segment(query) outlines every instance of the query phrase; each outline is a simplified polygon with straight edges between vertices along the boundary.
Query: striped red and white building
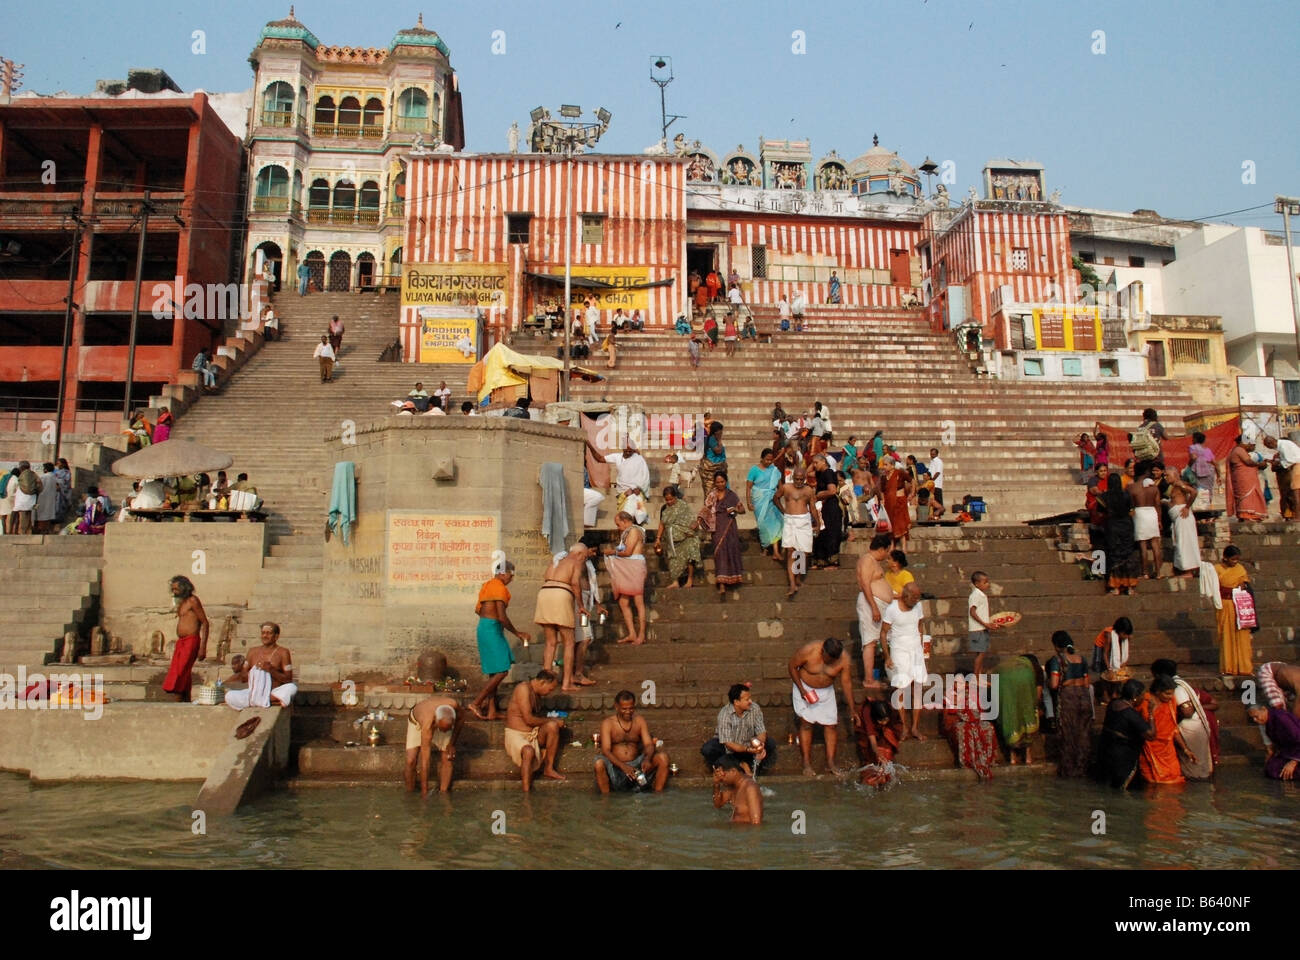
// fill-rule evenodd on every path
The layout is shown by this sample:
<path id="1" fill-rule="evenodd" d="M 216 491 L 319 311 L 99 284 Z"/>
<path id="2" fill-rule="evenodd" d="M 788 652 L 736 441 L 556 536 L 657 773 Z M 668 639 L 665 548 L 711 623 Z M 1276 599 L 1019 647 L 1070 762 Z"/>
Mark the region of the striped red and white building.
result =
<path id="1" fill-rule="evenodd" d="M 954 210 L 932 211 L 925 219 L 919 243 L 924 270 L 928 316 L 936 329 L 953 328 L 970 319 L 984 327 L 984 336 L 993 338 L 1001 350 L 1010 346 L 1004 307 L 1016 303 L 1075 302 L 1078 283 L 1072 260 L 1068 215 L 1056 204 L 981 200 Z"/>
<path id="2" fill-rule="evenodd" d="M 565 263 L 565 238 L 570 188 L 573 196 L 572 256 L 574 301 L 580 304 L 586 295 L 600 295 L 603 306 L 618 301 L 640 310 L 648 326 L 669 326 L 685 294 L 681 289 L 686 237 L 685 160 L 667 156 L 514 154 L 474 155 L 436 153 L 409 159 L 403 272 L 418 271 L 421 264 L 480 265 L 505 269 L 504 298 L 486 310 L 488 334 L 496 337 L 562 300 Z M 403 356 L 418 358 L 419 308 L 403 303 Z"/>

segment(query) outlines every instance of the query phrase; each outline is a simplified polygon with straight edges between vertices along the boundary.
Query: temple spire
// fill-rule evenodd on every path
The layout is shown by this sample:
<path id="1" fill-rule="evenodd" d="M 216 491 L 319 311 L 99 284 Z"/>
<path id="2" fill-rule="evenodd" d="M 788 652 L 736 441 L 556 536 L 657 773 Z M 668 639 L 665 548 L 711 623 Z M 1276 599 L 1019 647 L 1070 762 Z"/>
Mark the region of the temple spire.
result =
<path id="1" fill-rule="evenodd" d="M 417 19 L 417 23 L 416 25 L 417 29 L 424 29 L 423 25 L 422 12 L 419 12 Z"/>

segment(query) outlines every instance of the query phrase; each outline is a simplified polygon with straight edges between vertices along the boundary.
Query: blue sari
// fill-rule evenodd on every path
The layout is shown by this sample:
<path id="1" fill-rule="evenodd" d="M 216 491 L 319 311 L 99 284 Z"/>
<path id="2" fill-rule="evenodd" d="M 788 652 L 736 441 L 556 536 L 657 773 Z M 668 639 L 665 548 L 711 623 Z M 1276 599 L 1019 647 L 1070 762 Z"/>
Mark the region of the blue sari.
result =
<path id="1" fill-rule="evenodd" d="M 765 548 L 780 539 L 783 525 L 783 516 L 773 501 L 777 489 L 783 478 L 782 473 L 776 466 L 770 466 L 765 470 L 756 464 L 750 468 L 745 480 L 753 484 L 752 493 L 754 504 L 754 513 L 761 543 Z"/>

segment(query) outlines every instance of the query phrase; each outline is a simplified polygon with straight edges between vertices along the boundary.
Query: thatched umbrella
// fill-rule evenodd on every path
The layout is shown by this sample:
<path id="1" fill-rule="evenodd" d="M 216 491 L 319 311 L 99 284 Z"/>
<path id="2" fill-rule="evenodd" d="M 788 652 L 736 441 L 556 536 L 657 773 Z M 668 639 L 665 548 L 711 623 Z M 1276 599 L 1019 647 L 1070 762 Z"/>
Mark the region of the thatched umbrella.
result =
<path id="1" fill-rule="evenodd" d="M 137 479 L 163 478 L 213 472 L 229 468 L 234 462 L 231 456 L 188 439 L 172 439 L 152 445 L 112 463 L 112 471 L 115 475 Z"/>

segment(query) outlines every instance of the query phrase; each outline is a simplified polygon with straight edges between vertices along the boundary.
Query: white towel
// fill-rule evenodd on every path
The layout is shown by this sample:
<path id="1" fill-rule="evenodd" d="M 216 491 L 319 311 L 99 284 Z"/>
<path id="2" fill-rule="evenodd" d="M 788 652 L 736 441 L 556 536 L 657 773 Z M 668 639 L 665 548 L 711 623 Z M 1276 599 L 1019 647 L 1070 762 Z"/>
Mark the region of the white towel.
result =
<path id="1" fill-rule="evenodd" d="M 1222 604 L 1219 579 L 1214 564 L 1203 560 L 1199 566 L 1199 579 L 1200 591 L 1203 598 L 1207 598 L 1211 600 L 1215 609 L 1221 609 Z"/>
<path id="2" fill-rule="evenodd" d="M 250 669 L 248 682 L 249 706 L 258 707 L 269 707 L 272 684 L 271 674 L 259 667 L 254 667 Z"/>

